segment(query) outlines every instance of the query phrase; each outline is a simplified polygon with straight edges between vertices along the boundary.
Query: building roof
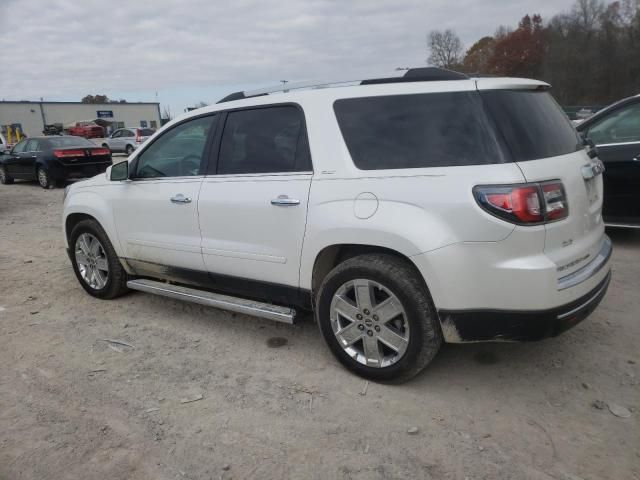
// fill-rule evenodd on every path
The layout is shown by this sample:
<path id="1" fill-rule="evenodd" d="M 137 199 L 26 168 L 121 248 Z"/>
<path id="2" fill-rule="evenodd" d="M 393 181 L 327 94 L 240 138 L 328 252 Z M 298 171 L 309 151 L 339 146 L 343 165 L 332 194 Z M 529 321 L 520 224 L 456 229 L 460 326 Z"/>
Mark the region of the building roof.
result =
<path id="1" fill-rule="evenodd" d="M 124 103 L 117 102 L 107 103 L 85 103 L 81 102 L 59 101 L 37 101 L 21 100 L 17 101 L 9 100 L 0 100 L 0 104 L 23 104 L 27 105 L 34 104 L 59 104 L 82 105 L 107 106 L 128 105 L 159 105 L 159 102 L 130 102 L 128 101 Z"/>

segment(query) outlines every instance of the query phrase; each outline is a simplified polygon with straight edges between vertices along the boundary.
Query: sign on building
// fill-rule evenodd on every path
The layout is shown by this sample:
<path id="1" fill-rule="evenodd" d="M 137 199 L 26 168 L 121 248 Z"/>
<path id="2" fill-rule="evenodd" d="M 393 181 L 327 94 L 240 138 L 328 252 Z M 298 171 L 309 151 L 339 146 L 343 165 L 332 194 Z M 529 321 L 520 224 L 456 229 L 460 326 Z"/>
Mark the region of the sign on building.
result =
<path id="1" fill-rule="evenodd" d="M 97 118 L 113 118 L 113 111 L 109 110 L 98 110 L 97 113 Z"/>

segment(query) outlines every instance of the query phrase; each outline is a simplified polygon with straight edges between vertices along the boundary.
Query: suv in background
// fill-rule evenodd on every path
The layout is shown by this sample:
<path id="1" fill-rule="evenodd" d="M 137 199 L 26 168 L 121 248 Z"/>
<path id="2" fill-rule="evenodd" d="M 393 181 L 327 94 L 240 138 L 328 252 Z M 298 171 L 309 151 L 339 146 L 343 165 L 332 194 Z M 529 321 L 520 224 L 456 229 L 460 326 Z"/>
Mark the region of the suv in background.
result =
<path id="1" fill-rule="evenodd" d="M 146 141 L 149 137 L 155 133 L 155 129 L 149 128 L 123 128 L 115 131 L 108 137 L 104 139 L 102 146 L 110 149 L 112 153 L 125 153 L 129 155 L 139 146 Z"/>
<path id="2" fill-rule="evenodd" d="M 432 361 L 443 342 L 508 341 L 537 340 L 558 334 L 582 321 L 600 302 L 609 286 L 611 245 L 602 222 L 602 164 L 589 156 L 571 123 L 540 81 L 508 78 L 474 78 L 444 70 L 427 68 L 396 72 L 394 76 L 341 83 L 304 84 L 232 94 L 213 106 L 195 110 L 167 124 L 127 160 L 113 166 L 104 174 L 67 188 L 63 217 L 64 237 L 75 274 L 83 288 L 94 297 L 111 299 L 133 289 L 291 323 L 298 310 L 312 310 L 326 343 L 339 361 L 357 374 L 379 381 L 405 381 Z"/>

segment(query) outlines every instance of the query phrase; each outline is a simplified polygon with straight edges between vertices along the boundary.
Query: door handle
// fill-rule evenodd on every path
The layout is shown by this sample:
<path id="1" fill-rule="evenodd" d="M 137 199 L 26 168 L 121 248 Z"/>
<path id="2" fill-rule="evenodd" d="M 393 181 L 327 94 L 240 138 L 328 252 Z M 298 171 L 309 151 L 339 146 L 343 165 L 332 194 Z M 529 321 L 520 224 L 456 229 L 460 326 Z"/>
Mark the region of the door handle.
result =
<path id="1" fill-rule="evenodd" d="M 192 202 L 192 200 L 190 197 L 186 197 L 182 194 L 178 194 L 170 198 L 171 203 L 187 204 Z"/>
<path id="2" fill-rule="evenodd" d="M 277 206 L 295 206 L 300 204 L 300 200 L 296 199 L 290 198 L 286 195 L 280 195 L 276 198 L 271 200 L 271 204 Z"/>
<path id="3" fill-rule="evenodd" d="M 633 161 L 638 162 L 640 162 L 640 155 L 633 157 Z"/>

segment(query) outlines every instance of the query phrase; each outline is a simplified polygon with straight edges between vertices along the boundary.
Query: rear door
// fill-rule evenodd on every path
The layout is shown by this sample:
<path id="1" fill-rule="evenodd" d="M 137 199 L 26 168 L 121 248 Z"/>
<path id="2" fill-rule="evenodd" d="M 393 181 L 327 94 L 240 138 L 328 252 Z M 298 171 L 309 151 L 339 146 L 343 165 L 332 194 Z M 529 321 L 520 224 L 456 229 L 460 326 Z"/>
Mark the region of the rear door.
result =
<path id="1" fill-rule="evenodd" d="M 584 134 L 596 144 L 598 156 L 605 164 L 604 183 L 604 192 L 605 198 L 603 212 L 603 216 L 608 223 L 640 225 L 640 98 L 638 101 L 624 106 L 609 113 L 588 127 Z"/>
<path id="2" fill-rule="evenodd" d="M 597 254 L 602 244 L 604 229 L 601 213 L 603 198 L 602 175 L 583 175 L 583 166 L 590 170 L 595 163 L 590 159 L 582 145 L 582 141 L 567 117 L 549 93 L 539 87 L 535 89 L 491 89 L 481 92 L 485 104 L 503 136 L 512 156 L 528 182 L 561 181 L 564 187 L 568 208 L 568 217 L 545 224 L 545 254 L 557 264 L 559 276 L 563 276 L 582 267 Z"/>
<path id="3" fill-rule="evenodd" d="M 296 105 L 279 105 L 232 111 L 227 114 L 221 139 L 218 159 L 204 180 L 198 205 L 204 262 L 210 274 L 238 277 L 298 288 L 300 259 L 306 222 L 308 197 L 312 176 L 312 170 L 303 111 Z"/>

